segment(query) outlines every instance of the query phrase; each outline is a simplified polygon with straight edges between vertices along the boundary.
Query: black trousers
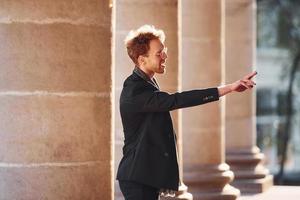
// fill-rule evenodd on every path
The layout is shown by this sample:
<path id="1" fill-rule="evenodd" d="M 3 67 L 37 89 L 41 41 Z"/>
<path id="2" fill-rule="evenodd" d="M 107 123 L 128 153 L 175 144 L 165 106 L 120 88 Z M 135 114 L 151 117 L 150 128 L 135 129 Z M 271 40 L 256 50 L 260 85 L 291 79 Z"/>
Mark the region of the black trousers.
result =
<path id="1" fill-rule="evenodd" d="M 119 181 L 119 184 L 121 191 L 123 194 L 125 198 L 125 200 L 158 200 L 159 198 L 159 189 L 149 186 L 134 182 L 128 181 Z"/>

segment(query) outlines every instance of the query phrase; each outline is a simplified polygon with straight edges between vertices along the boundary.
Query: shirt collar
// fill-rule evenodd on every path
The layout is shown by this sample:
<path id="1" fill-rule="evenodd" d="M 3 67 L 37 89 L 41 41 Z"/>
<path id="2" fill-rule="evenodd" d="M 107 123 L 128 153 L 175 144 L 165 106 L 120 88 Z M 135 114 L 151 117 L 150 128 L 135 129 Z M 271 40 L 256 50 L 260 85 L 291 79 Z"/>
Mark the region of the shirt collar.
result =
<path id="1" fill-rule="evenodd" d="M 159 89 L 159 87 L 155 79 L 153 78 L 154 81 L 152 81 L 146 73 L 142 71 L 139 67 L 135 66 L 134 70 L 132 71 L 135 73 L 140 77 L 152 85 L 156 88 Z"/>
<path id="2" fill-rule="evenodd" d="M 150 81 L 150 79 L 148 75 L 139 68 L 140 67 L 135 66 L 134 70 L 133 71 L 142 78 L 146 81 Z"/>

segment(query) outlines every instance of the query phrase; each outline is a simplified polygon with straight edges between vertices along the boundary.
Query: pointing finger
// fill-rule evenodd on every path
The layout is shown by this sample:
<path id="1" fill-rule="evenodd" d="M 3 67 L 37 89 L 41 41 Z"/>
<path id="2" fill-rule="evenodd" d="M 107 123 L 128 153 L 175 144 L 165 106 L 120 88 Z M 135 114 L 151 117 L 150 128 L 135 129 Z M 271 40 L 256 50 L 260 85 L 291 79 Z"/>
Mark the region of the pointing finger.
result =
<path id="1" fill-rule="evenodd" d="M 253 78 L 257 73 L 255 70 L 254 72 L 250 73 L 245 76 L 246 77 L 244 78 L 249 80 Z"/>

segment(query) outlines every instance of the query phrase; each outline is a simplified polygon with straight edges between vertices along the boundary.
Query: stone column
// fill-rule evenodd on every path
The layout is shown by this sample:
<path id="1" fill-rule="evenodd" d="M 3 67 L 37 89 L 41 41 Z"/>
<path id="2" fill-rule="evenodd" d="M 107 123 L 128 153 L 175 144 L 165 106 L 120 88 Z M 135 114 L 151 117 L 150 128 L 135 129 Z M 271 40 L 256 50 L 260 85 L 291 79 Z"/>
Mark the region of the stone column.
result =
<path id="1" fill-rule="evenodd" d="M 262 163 L 264 155 L 260 151 L 256 145 L 256 119 L 255 115 L 256 105 L 256 98 L 254 89 L 241 94 L 235 93 L 226 96 L 226 161 L 234 172 L 235 176 L 235 180 L 232 184 L 237 187 L 243 192 L 262 192 L 272 185 L 272 176 L 269 175 L 268 170 L 264 167 Z M 239 79 L 244 75 L 255 70 L 256 30 L 256 0 L 232 0 L 226 2 L 226 32 L 226 68 L 225 72 L 226 82 L 229 83 Z"/>
<path id="2" fill-rule="evenodd" d="M 151 0 L 121 0 L 115 2 L 115 27 L 116 31 L 115 42 L 116 40 L 115 49 L 115 72 L 116 90 L 115 107 L 116 111 L 115 130 L 115 159 L 115 173 L 122 155 L 123 137 L 124 135 L 119 112 L 119 98 L 123 83 L 126 77 L 130 75 L 134 67 L 134 65 L 128 56 L 123 42 L 127 34 L 130 30 L 135 29 L 145 24 L 149 24 L 153 25 L 157 28 L 164 30 L 166 37 L 166 41 L 165 43 L 168 48 L 168 56 L 166 74 L 162 75 L 157 75 L 156 77 L 162 91 L 174 92 L 178 90 L 179 86 L 178 56 L 178 37 L 177 6 L 177 0 L 166 0 L 162 1 L 156 0 L 155 1 Z M 180 117 L 177 110 L 176 112 L 172 112 L 173 124 L 177 133 L 179 154 L 179 165 L 181 166 L 180 157 L 181 159 L 181 146 L 180 126 L 178 118 Z M 187 187 L 183 185 L 176 197 L 178 199 L 190 199 L 192 198 L 191 194 L 187 193 Z M 116 191 L 115 195 L 116 199 L 122 199 L 118 184 L 116 182 Z"/>
<path id="3" fill-rule="evenodd" d="M 183 110 L 183 149 L 184 179 L 195 199 L 200 200 L 219 200 L 236 199 L 239 194 L 238 190 L 228 184 L 233 178 L 233 172 L 229 171 L 229 167 L 225 162 L 225 157 L 223 111 L 222 100 L 219 101 Z M 213 87 L 220 85 L 222 78 L 222 72 L 224 65 L 222 43 L 223 37 L 224 5 L 221 0 L 182 0 L 182 29 L 182 71 L 183 77 L 182 82 L 183 90 Z"/>
<path id="4" fill-rule="evenodd" d="M 112 175 L 111 92 L 111 12 L 107 1 L 97 0 L 80 0 L 66 1 L 54 0 L 34 1 L 4 0 L 0 3 L 0 127 L 0 199 L 71 199 L 75 200 L 90 199 L 113 199 Z"/>

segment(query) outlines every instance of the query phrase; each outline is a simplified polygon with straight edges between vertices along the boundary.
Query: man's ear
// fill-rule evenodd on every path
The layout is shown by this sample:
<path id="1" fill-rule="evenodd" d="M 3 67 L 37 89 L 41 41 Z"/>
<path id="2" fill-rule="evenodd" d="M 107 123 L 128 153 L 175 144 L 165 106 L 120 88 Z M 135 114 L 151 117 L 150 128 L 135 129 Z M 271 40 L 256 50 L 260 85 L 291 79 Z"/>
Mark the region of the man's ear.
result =
<path id="1" fill-rule="evenodd" d="M 137 58 L 139 59 L 137 60 L 139 65 L 144 65 L 146 61 L 145 62 L 145 57 L 141 55 Z"/>

